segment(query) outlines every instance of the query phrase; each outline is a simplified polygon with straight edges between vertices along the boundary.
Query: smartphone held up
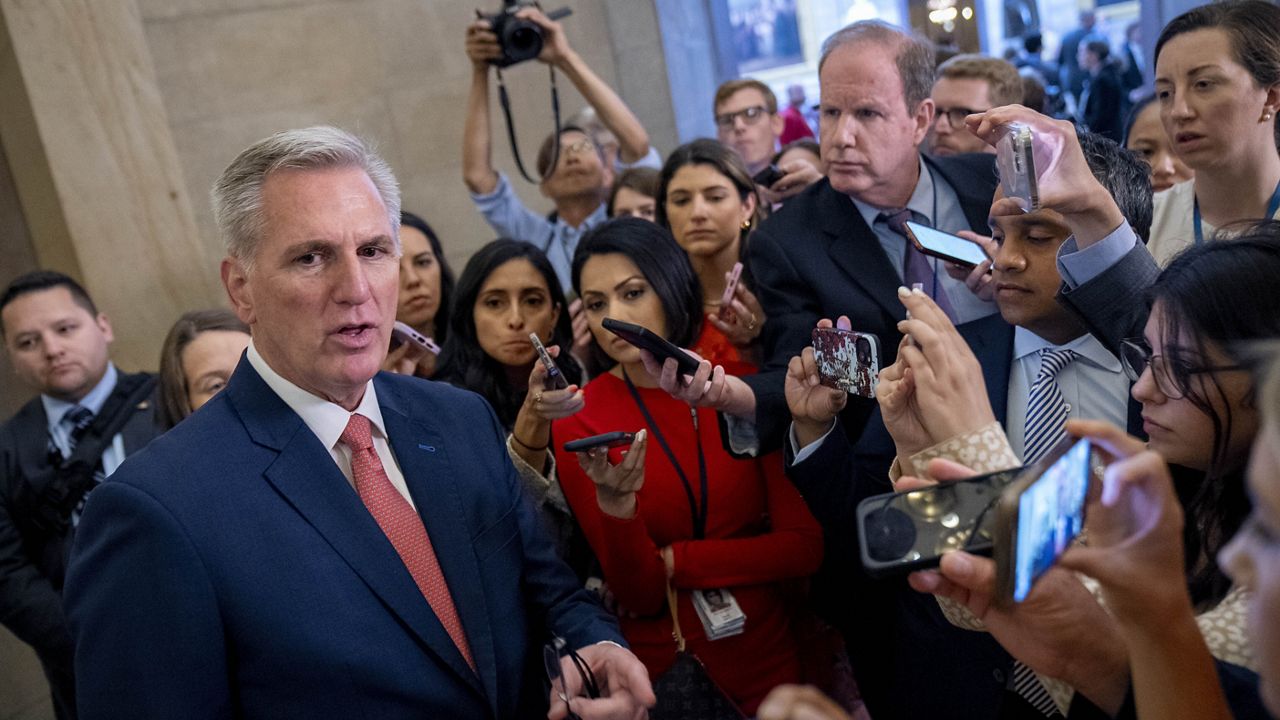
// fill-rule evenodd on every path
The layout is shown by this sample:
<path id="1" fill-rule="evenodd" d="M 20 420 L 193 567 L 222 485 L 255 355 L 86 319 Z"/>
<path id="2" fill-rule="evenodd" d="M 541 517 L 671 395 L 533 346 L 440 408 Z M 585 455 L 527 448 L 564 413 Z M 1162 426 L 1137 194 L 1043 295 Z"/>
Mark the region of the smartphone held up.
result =
<path id="1" fill-rule="evenodd" d="M 875 335 L 837 328 L 815 328 L 810 335 L 821 382 L 825 386 L 843 390 L 848 393 L 867 398 L 873 397 L 879 374 L 879 343 Z"/>

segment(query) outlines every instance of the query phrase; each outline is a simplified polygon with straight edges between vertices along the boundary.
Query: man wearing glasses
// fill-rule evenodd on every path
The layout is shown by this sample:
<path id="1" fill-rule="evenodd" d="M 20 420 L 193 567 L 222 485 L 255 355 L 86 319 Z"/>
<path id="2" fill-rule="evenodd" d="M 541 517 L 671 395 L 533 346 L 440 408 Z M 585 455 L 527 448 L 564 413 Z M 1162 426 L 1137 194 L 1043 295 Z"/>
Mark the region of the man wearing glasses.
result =
<path id="1" fill-rule="evenodd" d="M 714 113 L 718 138 L 722 143 L 738 152 L 749 172 L 756 180 L 763 201 L 773 205 L 797 194 L 822 178 L 821 174 L 809 164 L 800 160 L 792 160 L 778 165 L 781 175 L 771 178 L 759 176 L 772 162 L 785 129 L 785 119 L 778 112 L 776 96 L 767 85 L 755 79 L 739 79 L 726 82 L 717 89 L 714 102 Z"/>
<path id="2" fill-rule="evenodd" d="M 1004 60 L 972 54 L 954 56 L 938 67 L 938 77 L 933 86 L 931 97 L 935 106 L 935 116 L 927 141 L 928 153 L 935 157 L 967 153 L 994 153 L 995 149 L 970 132 L 963 121 L 966 116 L 1001 106 L 1021 103 L 1023 94 L 1021 79 L 1016 68 Z"/>

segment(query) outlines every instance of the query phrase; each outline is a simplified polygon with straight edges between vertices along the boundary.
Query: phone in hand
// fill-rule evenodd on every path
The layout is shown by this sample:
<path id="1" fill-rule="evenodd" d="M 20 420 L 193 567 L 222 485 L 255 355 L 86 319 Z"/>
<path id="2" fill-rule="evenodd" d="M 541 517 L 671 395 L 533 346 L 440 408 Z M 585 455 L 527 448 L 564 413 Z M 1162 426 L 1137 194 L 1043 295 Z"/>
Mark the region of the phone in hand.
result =
<path id="1" fill-rule="evenodd" d="M 1034 134 L 1030 127 L 1016 122 L 1004 128 L 1004 133 L 997 142 L 997 167 L 1004 196 L 1017 200 L 1024 212 L 1032 212 L 1040 208 L 1035 139 Z M 1047 161 L 1043 166 L 1048 167 Z"/>
<path id="2" fill-rule="evenodd" d="M 906 221 L 907 237 L 921 253 L 970 268 L 990 259 L 981 246 L 974 242 L 952 234 L 911 221 Z"/>
<path id="3" fill-rule="evenodd" d="M 392 344 L 394 348 L 407 343 L 434 355 L 440 355 L 441 348 L 430 338 L 419 332 L 404 322 L 396 321 L 393 326 L 392 333 Z"/>
<path id="4" fill-rule="evenodd" d="M 993 507 L 1021 470 L 1012 469 L 901 493 L 888 493 L 864 499 L 857 508 L 856 517 L 862 563 L 868 574 L 874 577 L 886 577 L 937 566 L 943 553 L 952 550 L 964 550 L 973 554 L 990 555 L 993 549 L 995 518 Z"/>
<path id="5" fill-rule="evenodd" d="M 721 299 L 717 315 L 720 320 L 724 322 L 729 322 L 733 316 L 732 303 L 737 288 L 743 271 L 743 264 L 740 262 L 736 262 L 732 269 L 724 292 Z"/>
<path id="6" fill-rule="evenodd" d="M 1083 529 L 1086 503 L 1093 479 L 1097 472 L 1092 443 L 1087 439 L 1066 439 L 1040 461 L 1025 470 L 1004 492 L 997 507 L 995 531 L 995 553 L 998 599 L 1005 604 L 1020 602 L 1026 598 L 1033 585 L 1056 561 Z"/>
<path id="7" fill-rule="evenodd" d="M 879 344 L 876 335 L 835 328 L 816 328 L 812 331 L 811 340 L 822 385 L 842 390 L 858 396 L 872 398 L 878 381 L 879 365 Z"/>
<path id="8" fill-rule="evenodd" d="M 761 187 L 770 188 L 787 174 L 776 165 L 770 164 L 755 174 L 751 180 Z"/>
<path id="9" fill-rule="evenodd" d="M 661 365 L 668 358 L 676 358 L 678 373 L 691 376 L 698 370 L 699 363 L 692 355 L 655 333 L 639 325 L 606 317 L 602 322 L 603 327 L 638 348 L 649 351 Z"/>
<path id="10" fill-rule="evenodd" d="M 536 333 L 531 333 L 529 337 L 546 371 L 546 376 L 544 382 L 544 390 L 557 390 L 567 388 L 569 384 Z"/>
<path id="11" fill-rule="evenodd" d="M 566 442 L 562 448 L 567 452 L 583 452 L 600 447 L 611 448 L 629 445 L 634 441 L 634 433 L 622 431 L 615 431 Z"/>

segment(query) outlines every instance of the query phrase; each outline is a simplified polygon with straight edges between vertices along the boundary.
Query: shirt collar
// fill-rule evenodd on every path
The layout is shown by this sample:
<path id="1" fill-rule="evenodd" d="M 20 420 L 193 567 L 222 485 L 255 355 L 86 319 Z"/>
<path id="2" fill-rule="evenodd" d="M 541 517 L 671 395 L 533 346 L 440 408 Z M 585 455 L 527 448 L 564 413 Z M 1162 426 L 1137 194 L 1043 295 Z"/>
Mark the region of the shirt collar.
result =
<path id="1" fill-rule="evenodd" d="M 251 339 L 246 354 L 249 362 L 267 384 L 303 421 L 327 449 L 332 450 L 339 440 L 353 414 L 337 404 L 319 397 L 299 387 L 276 372 L 259 353 Z M 367 382 L 365 391 L 360 403 L 354 412 L 363 415 L 370 420 L 372 426 L 383 438 L 387 438 L 384 422 L 376 396 L 376 391 L 372 379 Z"/>
<path id="2" fill-rule="evenodd" d="M 1122 368 L 1119 360 L 1102 345 L 1092 334 L 1086 333 L 1060 346 L 1052 343 L 1021 326 L 1016 326 L 1014 340 L 1014 360 L 1019 361 L 1028 356 L 1044 350 L 1070 349 L 1074 351 L 1082 358 L 1094 365 L 1110 372 L 1120 372 Z"/>
<path id="3" fill-rule="evenodd" d="M 910 210 L 917 216 L 924 218 L 926 224 L 933 226 L 937 220 L 932 217 L 934 210 L 934 182 L 931 173 L 925 164 L 922 156 L 918 154 L 919 170 L 919 176 L 917 184 L 906 206 Z M 855 197 L 849 196 L 869 227 L 873 227 L 875 222 L 881 213 L 887 210 L 895 210 L 899 208 L 882 208 L 863 202 Z"/>
<path id="4" fill-rule="evenodd" d="M 82 406 L 88 409 L 96 416 L 100 411 L 108 397 L 114 389 L 118 378 L 118 372 L 112 363 L 108 362 L 107 368 L 102 378 L 93 389 L 77 402 L 69 402 L 44 394 L 40 395 L 50 431 L 59 424 L 67 411 L 77 406 Z"/>
<path id="5" fill-rule="evenodd" d="M 607 220 L 607 206 L 602 202 L 577 228 L 572 227 L 557 214 L 554 226 L 557 233 L 584 233 L 589 229 L 601 224 Z"/>

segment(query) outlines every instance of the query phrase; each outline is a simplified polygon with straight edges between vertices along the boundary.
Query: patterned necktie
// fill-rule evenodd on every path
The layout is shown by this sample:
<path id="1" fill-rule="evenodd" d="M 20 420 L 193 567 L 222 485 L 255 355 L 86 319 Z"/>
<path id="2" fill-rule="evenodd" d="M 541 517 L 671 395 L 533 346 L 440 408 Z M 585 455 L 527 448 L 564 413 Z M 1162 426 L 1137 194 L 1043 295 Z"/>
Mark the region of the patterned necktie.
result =
<path id="1" fill-rule="evenodd" d="M 1029 394 L 1025 423 L 1023 462 L 1028 466 L 1042 457 L 1064 437 L 1064 425 L 1068 412 L 1057 378 L 1058 373 L 1078 356 L 1073 350 L 1042 350 L 1040 367 Z"/>
<path id="2" fill-rule="evenodd" d="M 920 251 L 910 240 L 907 234 L 906 222 L 913 219 L 912 211 L 908 209 L 884 211 L 879 216 L 893 232 L 903 237 L 905 244 L 903 278 L 905 286 L 913 287 L 918 283 L 922 288 L 948 316 L 953 323 L 957 322 L 955 312 L 944 289 L 941 285 L 934 270 L 934 261 Z"/>
<path id="3" fill-rule="evenodd" d="M 1065 433 L 1064 426 L 1068 411 L 1057 380 L 1058 373 L 1078 356 L 1072 349 L 1042 350 L 1040 368 L 1030 391 L 1024 428 L 1024 464 L 1029 465 L 1040 459 L 1061 440 Z M 1060 716 L 1054 703 L 1032 669 L 1014 660 L 1013 671 L 1013 690 L 1045 716 L 1051 718 Z"/>
<path id="4" fill-rule="evenodd" d="M 70 425 L 67 446 L 67 451 L 64 456 L 51 435 L 48 450 L 52 462 L 57 463 L 65 462 L 72 456 L 77 445 L 87 432 L 95 417 L 92 411 L 83 406 L 76 405 L 66 411 L 60 421 L 61 425 Z M 85 492 L 73 510 L 71 518 L 74 527 L 78 522 L 89 493 Z M 93 477 L 94 481 L 94 487 L 105 479 L 105 471 L 100 456 L 95 465 Z"/>
<path id="5" fill-rule="evenodd" d="M 436 555 L 421 518 L 406 499 L 391 483 L 373 445 L 370 421 L 362 415 L 352 414 L 339 440 L 350 448 L 352 473 L 358 495 L 391 543 L 433 611 L 471 668 L 475 671 L 475 663 L 457 611 L 452 599 Z"/>

